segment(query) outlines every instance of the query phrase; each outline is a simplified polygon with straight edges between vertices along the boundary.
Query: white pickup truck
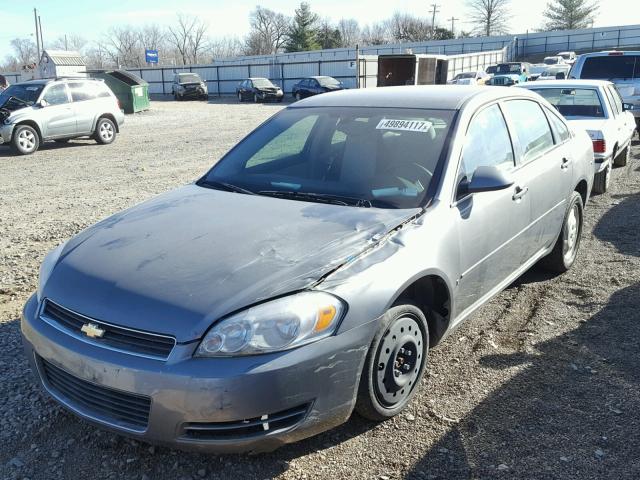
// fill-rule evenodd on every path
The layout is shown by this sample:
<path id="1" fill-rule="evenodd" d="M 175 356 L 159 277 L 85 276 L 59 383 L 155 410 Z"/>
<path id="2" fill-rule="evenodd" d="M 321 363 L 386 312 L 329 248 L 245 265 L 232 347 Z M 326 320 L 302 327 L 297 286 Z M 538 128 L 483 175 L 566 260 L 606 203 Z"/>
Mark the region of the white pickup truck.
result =
<path id="1" fill-rule="evenodd" d="M 586 130 L 592 140 L 595 160 L 594 185 L 592 190 L 596 193 L 603 193 L 608 189 L 612 166 L 626 166 L 629 158 L 631 140 L 634 134 L 636 126 L 633 114 L 629 110 L 633 110 L 633 105 L 624 104 L 613 82 L 597 80 L 554 80 L 538 83 L 524 84 L 520 86 L 535 91 L 552 104 L 568 121 L 573 128 Z"/>

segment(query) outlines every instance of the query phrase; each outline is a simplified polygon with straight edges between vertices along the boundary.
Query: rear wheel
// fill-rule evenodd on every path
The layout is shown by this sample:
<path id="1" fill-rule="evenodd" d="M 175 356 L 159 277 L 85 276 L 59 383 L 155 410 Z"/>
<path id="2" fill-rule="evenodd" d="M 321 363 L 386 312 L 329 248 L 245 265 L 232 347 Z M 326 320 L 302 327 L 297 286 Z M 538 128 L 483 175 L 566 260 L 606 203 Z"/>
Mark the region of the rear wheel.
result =
<path id="1" fill-rule="evenodd" d="M 582 198 L 578 192 L 574 191 L 571 195 L 567 211 L 565 215 L 561 232 L 551 253 L 542 259 L 541 263 L 545 268 L 558 273 L 563 273 L 569 270 L 575 261 L 579 249 L 583 224 L 583 203 Z"/>
<path id="2" fill-rule="evenodd" d="M 300 93 L 301 92 L 296 92 L 295 95 L 296 100 L 299 101 L 303 98 L 302 97 Z"/>
<path id="3" fill-rule="evenodd" d="M 243 102 L 243 98 L 241 92 L 238 92 L 237 97 L 238 97 L 238 101 L 241 102 Z"/>
<path id="4" fill-rule="evenodd" d="M 630 156 L 630 149 L 629 145 L 614 158 L 614 166 L 618 167 L 622 167 L 627 166 Z"/>
<path id="5" fill-rule="evenodd" d="M 12 150 L 16 153 L 22 155 L 26 155 L 31 154 L 38 150 L 40 143 L 40 139 L 37 131 L 32 127 L 28 125 L 19 125 L 14 129 L 11 145 Z"/>
<path id="6" fill-rule="evenodd" d="M 255 93 L 254 92 L 253 99 L 254 103 L 259 103 L 259 98 L 257 94 Z"/>
<path id="7" fill-rule="evenodd" d="M 609 163 L 605 169 L 594 176 L 594 183 L 592 189 L 594 193 L 601 194 L 605 193 L 608 189 L 610 184 L 611 174 L 611 164 Z"/>
<path id="8" fill-rule="evenodd" d="M 368 352 L 360 382 L 355 409 L 361 416 L 373 420 L 380 421 L 393 417 L 402 411 L 412 398 L 424 374 L 428 353 L 429 337 L 427 321 L 422 311 L 413 304 L 404 304 L 391 307 L 382 318 L 379 330 L 376 334 Z"/>
<path id="9" fill-rule="evenodd" d="M 95 140 L 100 144 L 108 144 L 112 143 L 115 139 L 116 135 L 116 128 L 113 122 L 109 118 L 103 117 L 98 120 L 94 134 Z"/>

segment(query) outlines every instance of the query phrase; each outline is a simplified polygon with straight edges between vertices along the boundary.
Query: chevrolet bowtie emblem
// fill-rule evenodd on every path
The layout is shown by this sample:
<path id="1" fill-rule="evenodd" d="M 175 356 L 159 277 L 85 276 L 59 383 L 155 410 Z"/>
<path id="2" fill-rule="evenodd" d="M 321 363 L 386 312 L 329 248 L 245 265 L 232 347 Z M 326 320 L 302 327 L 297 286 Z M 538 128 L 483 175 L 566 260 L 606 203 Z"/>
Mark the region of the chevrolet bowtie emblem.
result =
<path id="1" fill-rule="evenodd" d="M 105 330 L 99 327 L 99 325 L 92 323 L 88 323 L 81 326 L 81 331 L 91 338 L 100 338 L 105 334 Z"/>

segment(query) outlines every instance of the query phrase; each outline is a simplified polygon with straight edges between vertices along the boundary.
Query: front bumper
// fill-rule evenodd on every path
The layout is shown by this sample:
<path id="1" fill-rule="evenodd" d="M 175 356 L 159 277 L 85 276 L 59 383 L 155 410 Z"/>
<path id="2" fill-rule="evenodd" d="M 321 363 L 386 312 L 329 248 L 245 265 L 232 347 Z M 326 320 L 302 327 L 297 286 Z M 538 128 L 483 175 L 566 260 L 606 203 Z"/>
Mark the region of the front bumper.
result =
<path id="1" fill-rule="evenodd" d="M 187 89 L 183 90 L 180 94 L 182 98 L 201 98 L 208 97 L 208 89 L 204 89 L 201 87 L 196 87 L 198 88 L 191 89 Z"/>
<path id="2" fill-rule="evenodd" d="M 0 144 L 7 143 L 7 144 L 11 142 L 12 134 L 13 133 L 14 125 L 13 124 L 5 125 L 4 124 L 0 124 Z"/>
<path id="3" fill-rule="evenodd" d="M 359 377 L 367 350 L 373 335 L 371 323 L 305 346 L 282 353 L 232 358 L 192 358 L 197 342 L 177 345 L 167 361 L 156 360 L 110 350 L 81 341 L 39 319 L 39 305 L 33 295 L 24 307 L 21 323 L 24 347 L 38 382 L 57 402 L 81 417 L 95 424 L 117 432 L 151 442 L 178 448 L 216 452 L 269 451 L 282 445 L 311 436 L 341 424 L 349 418 L 354 405 Z M 43 363 L 54 365 L 79 380 L 110 389 L 151 398 L 147 425 L 138 430 L 124 427 L 107 415 L 98 414 L 56 390 L 43 374 Z M 190 426 L 226 422 L 242 423 L 247 419 L 265 419 L 259 431 L 233 436 L 188 436 Z M 304 407 L 305 412 L 295 424 L 270 429 L 264 425 L 272 414 Z"/>

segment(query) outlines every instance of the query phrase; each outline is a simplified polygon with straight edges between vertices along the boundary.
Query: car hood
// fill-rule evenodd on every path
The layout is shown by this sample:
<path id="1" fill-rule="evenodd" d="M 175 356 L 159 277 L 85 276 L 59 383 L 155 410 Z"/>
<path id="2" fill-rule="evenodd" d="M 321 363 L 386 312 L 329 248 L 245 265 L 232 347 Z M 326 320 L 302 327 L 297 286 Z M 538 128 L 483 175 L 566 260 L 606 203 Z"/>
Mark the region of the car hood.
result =
<path id="1" fill-rule="evenodd" d="M 420 209 L 399 210 L 349 207 L 305 202 L 219 191 L 191 185 L 162 195 L 106 219 L 84 231 L 69 241 L 44 288 L 43 295 L 72 310 L 90 317 L 131 328 L 174 335 L 179 342 L 187 342 L 201 337 L 214 321 L 227 314 L 272 297 L 308 288 L 333 270 L 369 247 L 390 230 L 419 213 Z"/>
<path id="2" fill-rule="evenodd" d="M 12 108 L 0 107 L 0 120 L 5 121 L 3 120 L 9 119 L 13 123 L 17 122 L 24 118 L 30 117 L 33 111 L 35 110 L 33 106 L 26 106 L 18 108 Z"/>
<path id="3" fill-rule="evenodd" d="M 508 78 L 512 79 L 517 80 L 520 78 L 520 74 L 514 73 L 504 74 L 500 73 L 502 74 L 495 74 L 493 78 Z"/>

